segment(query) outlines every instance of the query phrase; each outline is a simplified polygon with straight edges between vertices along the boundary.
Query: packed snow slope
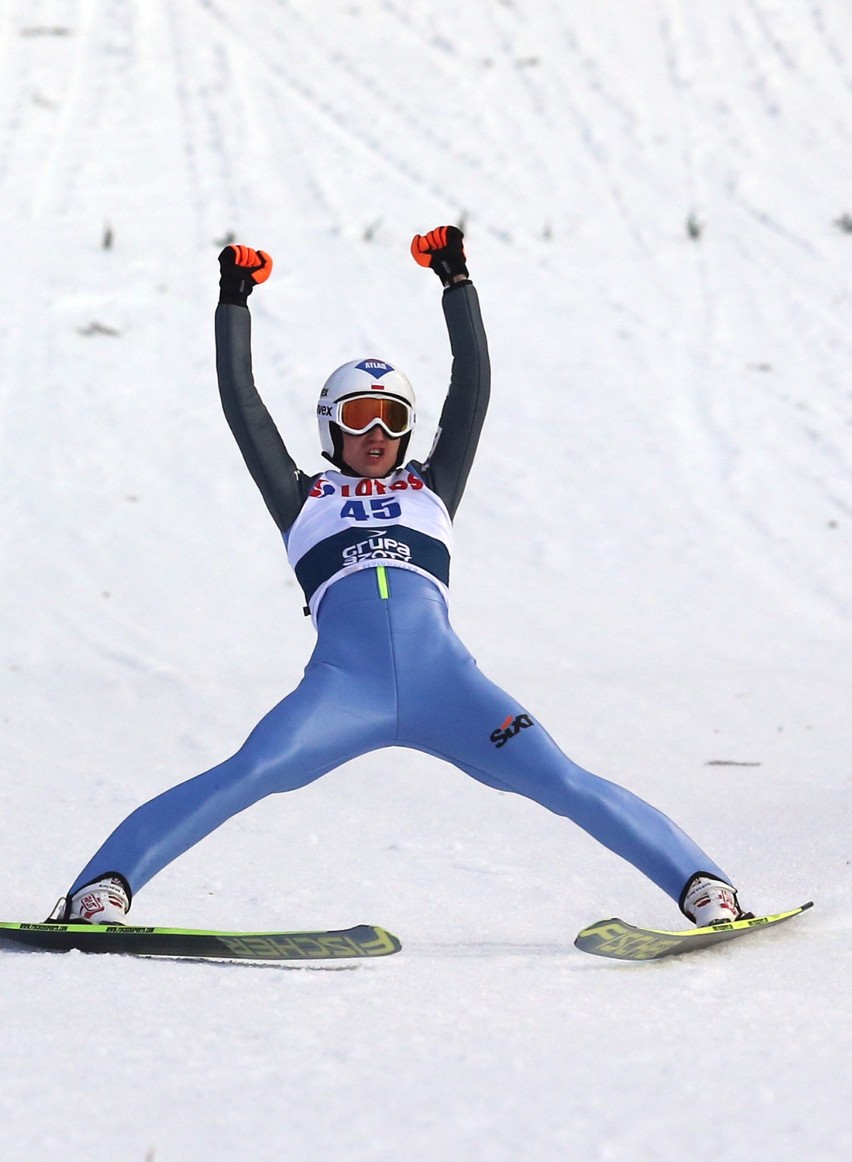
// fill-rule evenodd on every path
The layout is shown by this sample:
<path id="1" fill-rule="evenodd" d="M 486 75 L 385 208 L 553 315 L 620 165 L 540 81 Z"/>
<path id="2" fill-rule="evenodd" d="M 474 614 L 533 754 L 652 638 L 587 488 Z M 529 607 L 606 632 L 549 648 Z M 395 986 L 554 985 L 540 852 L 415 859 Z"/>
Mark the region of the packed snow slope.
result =
<path id="1" fill-rule="evenodd" d="M 676 927 L 679 913 L 665 896 L 567 822 L 410 751 L 369 755 L 301 792 L 259 804 L 168 868 L 134 902 L 135 922 L 230 927 L 386 925 L 403 938 L 403 954 L 374 964 L 316 969 L 2 954 L 1 1156 L 12 1159 L 512 1159 L 839 1159 L 849 1157 L 849 820 L 852 527 L 852 8 L 844 1 L 470 0 L 466 3 L 269 0 L 9 0 L 0 7 L 2 714 L 0 916 L 41 919 L 110 829 L 138 803 L 234 752 L 259 717 L 298 681 L 314 637 L 276 534 L 217 405 L 211 336 L 221 246 L 233 238 L 272 252 L 275 274 L 252 298 L 256 379 L 300 465 L 320 470 L 313 412 L 320 382 L 345 359 L 376 354 L 404 367 L 420 394 L 413 454 L 428 452 L 450 361 L 437 280 L 409 259 L 410 235 L 443 222 L 463 222 L 495 367 L 493 408 L 456 528 L 453 622 L 488 674 L 519 697 L 578 762 L 635 790 L 674 816 L 731 874 L 747 907 L 770 911 L 815 898 L 813 911 L 777 932 L 669 964 L 618 967 L 573 950 L 574 932 L 602 915 Z"/>

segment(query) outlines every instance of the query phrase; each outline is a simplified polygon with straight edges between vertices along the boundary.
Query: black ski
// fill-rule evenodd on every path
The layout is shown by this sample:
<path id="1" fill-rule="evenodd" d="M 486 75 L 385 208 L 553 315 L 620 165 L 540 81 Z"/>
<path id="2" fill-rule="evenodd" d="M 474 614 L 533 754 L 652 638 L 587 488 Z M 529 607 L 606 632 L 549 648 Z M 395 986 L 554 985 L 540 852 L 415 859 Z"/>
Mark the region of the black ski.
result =
<path id="1" fill-rule="evenodd" d="M 136 956 L 268 960 L 318 960 L 385 956 L 398 952 L 401 947 L 399 940 L 384 929 L 369 925 L 361 925 L 338 931 L 250 932 L 225 932 L 209 930 L 107 925 L 0 922 L 0 950 L 12 947 L 62 952 L 77 950 L 89 953 L 117 953 Z"/>

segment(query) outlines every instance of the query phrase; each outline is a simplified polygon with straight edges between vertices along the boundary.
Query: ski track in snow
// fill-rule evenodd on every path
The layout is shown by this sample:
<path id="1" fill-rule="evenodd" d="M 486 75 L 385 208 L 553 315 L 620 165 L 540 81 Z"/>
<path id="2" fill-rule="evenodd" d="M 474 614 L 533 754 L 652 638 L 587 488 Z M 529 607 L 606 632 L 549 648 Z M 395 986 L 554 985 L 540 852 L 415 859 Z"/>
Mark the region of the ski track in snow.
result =
<path id="1" fill-rule="evenodd" d="M 0 205 L 6 261 L 0 315 L 0 521 L 3 918 L 41 917 L 108 831 L 143 799 L 222 760 L 299 677 L 313 640 L 277 538 L 218 411 L 211 350 L 218 249 L 232 236 L 274 254 L 275 276 L 252 298 L 257 382 L 301 465 L 319 470 L 312 423 L 317 386 L 332 367 L 360 353 L 389 357 L 408 369 L 419 393 L 413 455 L 426 455 L 446 382 L 449 357 L 435 285 L 406 255 L 412 232 L 463 220 L 492 348 L 495 398 L 457 527 L 453 619 L 487 674 L 521 698 L 575 759 L 666 809 L 732 872 L 749 907 L 772 910 L 815 898 L 815 908 L 785 929 L 692 958 L 646 966 L 613 965 L 575 952 L 573 933 L 606 914 L 665 927 L 677 919 L 670 901 L 567 823 L 411 751 L 375 754 L 234 820 L 157 877 L 133 905 L 136 921 L 234 928 L 384 923 L 404 941 L 400 957 L 356 965 L 182 964 L 22 953 L 1 957 L 3 1157 L 155 1162 L 196 1158 L 539 1159 L 839 1162 L 850 1154 L 848 942 L 852 521 L 852 236 L 840 227 L 852 210 L 852 11 L 842 2 L 630 0 L 578 7 L 551 0 L 473 0 L 451 12 L 432 2 L 9 0 L 0 7 Z"/>

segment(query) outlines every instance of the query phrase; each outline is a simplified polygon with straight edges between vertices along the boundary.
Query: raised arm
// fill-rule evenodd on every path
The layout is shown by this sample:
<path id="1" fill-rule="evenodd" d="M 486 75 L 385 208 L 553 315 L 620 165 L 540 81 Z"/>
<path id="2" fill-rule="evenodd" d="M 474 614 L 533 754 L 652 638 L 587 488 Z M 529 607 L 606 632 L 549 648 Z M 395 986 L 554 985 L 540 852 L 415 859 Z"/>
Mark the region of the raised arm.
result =
<path id="1" fill-rule="evenodd" d="M 276 427 L 255 386 L 252 370 L 251 349 L 251 321 L 246 299 L 257 284 L 267 281 L 273 262 L 268 254 L 242 246 L 227 246 L 219 256 L 221 270 L 220 297 L 215 319 L 217 377 L 224 413 L 251 475 L 257 485 L 272 516 L 282 533 L 288 529 L 298 514 L 308 490 L 308 477 L 299 470 L 286 448 Z"/>
<path id="2" fill-rule="evenodd" d="M 450 386 L 442 411 L 435 443 L 423 470 L 428 483 L 439 494 L 453 518 L 460 503 L 477 448 L 490 397 L 490 366 L 487 343 L 476 290 L 470 280 L 463 247 L 463 235 L 457 227 L 449 226 L 435 229 L 424 236 L 416 235 L 410 248 L 417 263 L 435 271 L 445 288 L 442 303 L 450 340 L 452 359 Z"/>

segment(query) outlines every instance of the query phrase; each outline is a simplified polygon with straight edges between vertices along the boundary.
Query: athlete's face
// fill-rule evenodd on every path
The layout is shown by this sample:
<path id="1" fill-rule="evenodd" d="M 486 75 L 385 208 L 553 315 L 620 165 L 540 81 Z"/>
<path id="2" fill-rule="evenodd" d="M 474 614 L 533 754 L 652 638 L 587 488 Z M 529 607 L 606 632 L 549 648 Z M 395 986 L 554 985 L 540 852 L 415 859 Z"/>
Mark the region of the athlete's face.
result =
<path id="1" fill-rule="evenodd" d="M 399 439 L 388 436 L 382 427 L 377 424 L 367 432 L 359 435 L 342 433 L 343 442 L 342 451 L 343 459 L 350 469 L 358 475 L 370 478 L 380 478 L 389 474 L 393 469 L 397 458 Z"/>

